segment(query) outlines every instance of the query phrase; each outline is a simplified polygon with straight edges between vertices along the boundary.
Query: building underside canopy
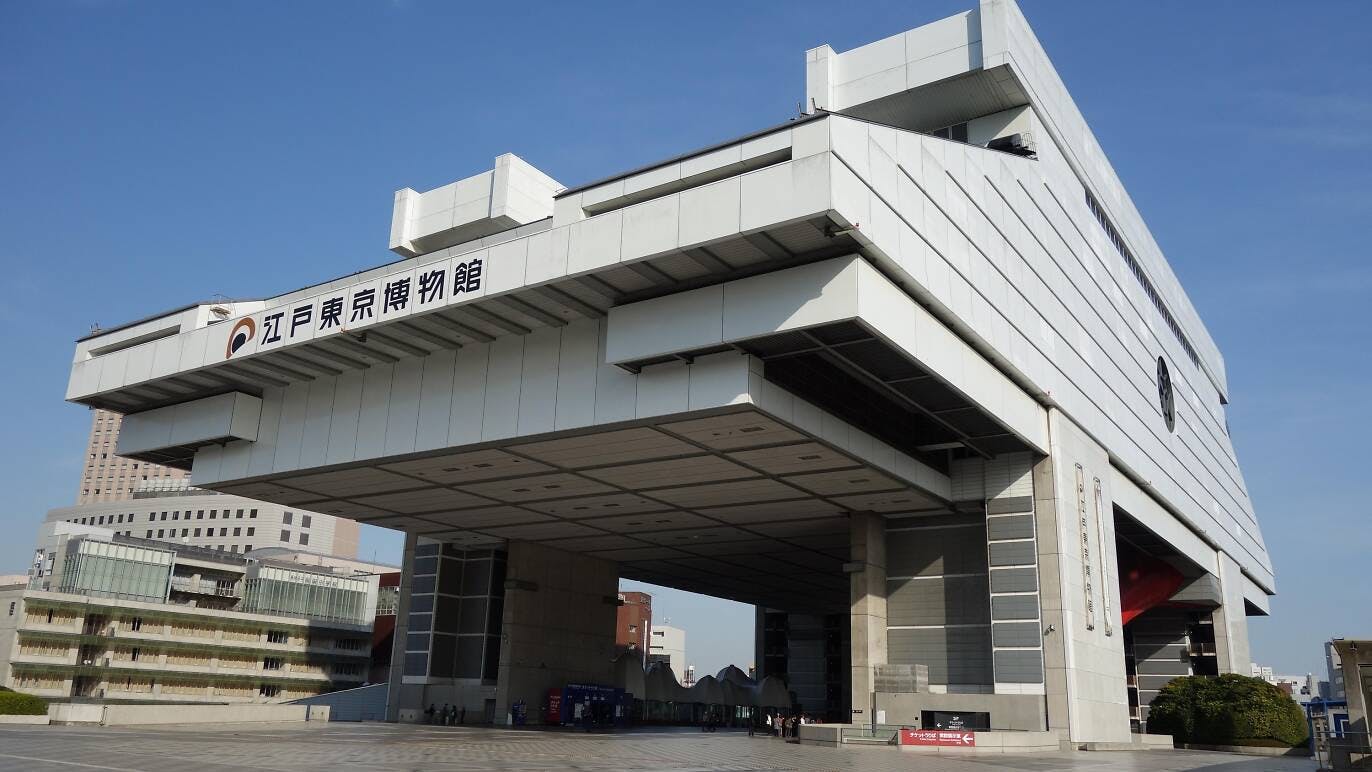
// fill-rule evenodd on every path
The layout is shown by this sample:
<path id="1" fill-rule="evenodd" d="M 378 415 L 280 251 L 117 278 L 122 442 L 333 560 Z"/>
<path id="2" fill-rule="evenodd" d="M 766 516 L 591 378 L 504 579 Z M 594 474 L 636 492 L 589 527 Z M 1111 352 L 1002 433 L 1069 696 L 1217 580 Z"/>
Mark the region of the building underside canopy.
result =
<path id="1" fill-rule="evenodd" d="M 754 409 L 738 409 L 538 441 L 520 442 L 321 473 L 280 476 L 270 481 L 222 487 L 227 492 L 286 503 L 477 549 L 519 539 L 617 562 L 624 577 L 752 603 L 786 608 L 800 598 L 819 607 L 838 611 L 847 607 L 848 585 L 841 567 L 848 557 L 848 511 L 944 513 L 946 504 L 898 477 L 882 472 L 823 441 Z"/>

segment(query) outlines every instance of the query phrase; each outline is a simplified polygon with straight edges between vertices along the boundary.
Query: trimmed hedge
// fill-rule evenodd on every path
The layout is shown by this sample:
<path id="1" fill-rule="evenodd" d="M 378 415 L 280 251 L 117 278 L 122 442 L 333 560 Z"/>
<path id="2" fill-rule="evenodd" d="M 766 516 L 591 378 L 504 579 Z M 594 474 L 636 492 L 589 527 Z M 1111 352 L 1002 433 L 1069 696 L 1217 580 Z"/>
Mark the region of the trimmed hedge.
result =
<path id="1" fill-rule="evenodd" d="M 48 711 L 48 705 L 45 701 L 35 696 L 16 692 L 9 690 L 0 691 L 0 715 L 46 715 Z"/>
<path id="2" fill-rule="evenodd" d="M 1297 702 L 1279 688 L 1261 679 L 1234 674 L 1226 674 L 1218 677 L 1189 676 L 1176 678 L 1167 684 L 1149 706 L 1147 728 L 1150 733 L 1171 734 L 1175 742 L 1215 745 L 1281 745 L 1294 748 L 1307 742 L 1309 730 L 1304 713 Z"/>

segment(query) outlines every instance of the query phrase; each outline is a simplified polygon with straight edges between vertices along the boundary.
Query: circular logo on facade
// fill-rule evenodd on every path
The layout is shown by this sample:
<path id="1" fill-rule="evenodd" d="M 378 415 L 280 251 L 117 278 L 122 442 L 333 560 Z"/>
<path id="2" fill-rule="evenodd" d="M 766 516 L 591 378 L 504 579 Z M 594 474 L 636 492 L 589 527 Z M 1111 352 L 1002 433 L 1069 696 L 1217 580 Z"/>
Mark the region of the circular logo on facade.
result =
<path id="1" fill-rule="evenodd" d="M 255 323 L 251 317 L 245 317 L 237 322 L 231 329 L 226 347 L 226 360 L 230 357 L 255 337 Z"/>
<path id="2" fill-rule="evenodd" d="M 1164 358 L 1160 356 L 1157 361 L 1157 380 L 1161 411 L 1169 432 L 1174 431 L 1175 425 L 1175 406 L 1174 393 L 1169 371 Z"/>

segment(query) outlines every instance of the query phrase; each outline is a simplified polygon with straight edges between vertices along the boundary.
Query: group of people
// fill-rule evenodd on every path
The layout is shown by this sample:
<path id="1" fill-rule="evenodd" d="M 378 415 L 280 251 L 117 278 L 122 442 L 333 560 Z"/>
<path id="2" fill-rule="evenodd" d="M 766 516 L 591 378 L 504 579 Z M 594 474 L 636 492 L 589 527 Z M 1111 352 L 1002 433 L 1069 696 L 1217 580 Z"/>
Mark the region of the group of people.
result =
<path id="1" fill-rule="evenodd" d="M 465 724 L 465 706 L 461 708 L 444 703 L 441 708 L 436 708 L 432 702 L 424 712 L 427 718 L 427 723 L 444 725 Z"/>
<path id="2" fill-rule="evenodd" d="M 767 714 L 765 720 L 768 732 L 771 736 L 789 739 L 798 737 L 798 728 L 802 725 L 813 721 L 798 713 L 790 716 Z"/>

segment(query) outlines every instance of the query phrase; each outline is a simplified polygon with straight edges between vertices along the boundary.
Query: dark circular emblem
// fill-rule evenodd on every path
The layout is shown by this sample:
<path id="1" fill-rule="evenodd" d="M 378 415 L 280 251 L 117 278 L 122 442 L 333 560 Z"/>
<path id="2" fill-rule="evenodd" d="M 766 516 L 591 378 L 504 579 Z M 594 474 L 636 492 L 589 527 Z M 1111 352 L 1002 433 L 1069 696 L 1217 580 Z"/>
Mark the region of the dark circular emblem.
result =
<path id="1" fill-rule="evenodd" d="M 1157 380 L 1161 411 L 1169 432 L 1174 431 L 1175 427 L 1175 404 L 1174 393 L 1169 371 L 1164 358 L 1160 356 L 1157 361 Z"/>

